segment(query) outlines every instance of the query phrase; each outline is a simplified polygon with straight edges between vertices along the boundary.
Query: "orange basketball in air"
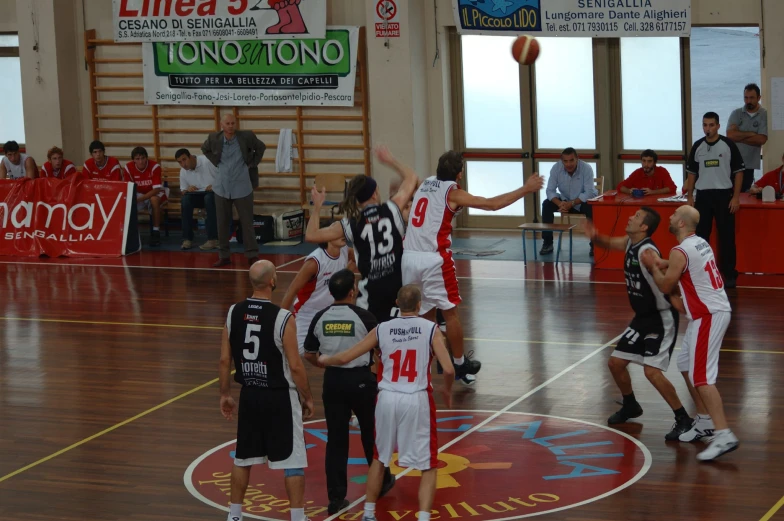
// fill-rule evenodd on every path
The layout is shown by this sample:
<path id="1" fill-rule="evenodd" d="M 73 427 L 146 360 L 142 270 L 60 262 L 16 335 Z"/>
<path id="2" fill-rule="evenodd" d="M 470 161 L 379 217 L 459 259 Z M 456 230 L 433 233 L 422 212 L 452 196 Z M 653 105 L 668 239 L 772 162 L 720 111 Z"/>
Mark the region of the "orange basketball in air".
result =
<path id="1" fill-rule="evenodd" d="M 533 64 L 539 55 L 540 49 L 538 41 L 533 37 L 524 35 L 515 39 L 512 46 L 512 54 L 515 60 L 521 64 L 525 65 L 529 65 Z"/>

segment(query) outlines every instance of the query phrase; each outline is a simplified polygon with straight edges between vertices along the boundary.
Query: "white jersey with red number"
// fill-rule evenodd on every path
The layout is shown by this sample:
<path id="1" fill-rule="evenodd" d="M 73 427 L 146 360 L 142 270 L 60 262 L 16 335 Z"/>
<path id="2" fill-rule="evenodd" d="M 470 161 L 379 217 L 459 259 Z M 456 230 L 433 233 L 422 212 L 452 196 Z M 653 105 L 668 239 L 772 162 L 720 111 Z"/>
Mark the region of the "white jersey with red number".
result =
<path id="1" fill-rule="evenodd" d="M 307 312 L 315 313 L 333 304 L 334 300 L 328 288 L 330 278 L 336 272 L 346 268 L 349 260 L 349 248 L 344 245 L 336 258 L 331 257 L 326 249 L 319 247 L 306 258 L 305 263 L 309 259 L 314 260 L 318 267 L 318 272 L 297 294 L 294 304 L 294 313 Z M 301 324 L 298 318 L 297 325 Z"/>
<path id="2" fill-rule="evenodd" d="M 144 171 L 139 171 L 133 161 L 128 162 L 125 167 L 126 175 L 137 185 L 137 194 L 146 194 L 154 188 L 162 187 L 161 167 L 155 161 L 149 160 L 148 161 Z M 160 194 L 162 200 L 166 199 L 166 195 Z"/>
<path id="3" fill-rule="evenodd" d="M 686 256 L 687 263 L 679 282 L 681 292 L 689 319 L 695 320 L 707 315 L 719 312 L 731 312 L 731 307 L 724 289 L 724 282 L 715 261 L 714 255 L 710 244 L 702 238 L 694 234 L 687 237 L 677 246 L 672 250 L 678 250 Z"/>
<path id="4" fill-rule="evenodd" d="M 420 186 L 415 194 L 409 215 L 409 220 L 403 245 L 404 251 L 441 253 L 449 251 L 451 244 L 452 221 L 455 215 L 460 212 L 460 208 L 452 209 L 448 203 L 448 196 L 451 190 L 459 188 L 455 181 L 439 181 L 435 175 L 426 179 Z"/>
<path id="5" fill-rule="evenodd" d="M 20 179 L 26 177 L 26 168 L 25 163 L 29 155 L 20 152 L 20 160 L 18 164 L 13 163 L 5 156 L 0 157 L 0 161 L 5 165 L 8 179 Z"/>
<path id="6" fill-rule="evenodd" d="M 49 177 L 63 179 L 78 172 L 71 161 L 64 159 L 60 169 L 56 171 L 48 160 L 42 167 L 40 173 L 40 177 L 44 178 Z"/>
<path id="7" fill-rule="evenodd" d="M 119 161 L 113 157 L 106 156 L 104 166 L 98 167 L 93 157 L 86 160 L 83 168 L 83 172 L 88 174 L 91 179 L 96 179 L 110 181 L 123 181 L 123 173 Z"/>
<path id="8" fill-rule="evenodd" d="M 430 366 L 433 354 L 432 349 L 432 341 L 437 327 L 435 323 L 420 317 L 412 316 L 402 316 L 379 324 L 376 330 L 380 353 L 380 368 L 378 372 L 378 389 L 409 394 L 425 390 L 431 390 L 430 375 Z"/>

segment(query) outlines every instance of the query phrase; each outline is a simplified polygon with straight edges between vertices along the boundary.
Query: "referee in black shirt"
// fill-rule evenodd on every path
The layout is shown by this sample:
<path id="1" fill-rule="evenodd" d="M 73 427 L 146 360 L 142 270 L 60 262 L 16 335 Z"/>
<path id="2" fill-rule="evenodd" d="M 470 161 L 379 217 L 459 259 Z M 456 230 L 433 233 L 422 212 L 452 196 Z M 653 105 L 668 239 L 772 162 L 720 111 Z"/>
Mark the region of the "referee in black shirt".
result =
<path id="1" fill-rule="evenodd" d="M 350 504 L 346 499 L 347 489 L 347 466 L 349 451 L 349 422 L 353 411 L 359 422 L 362 444 L 368 464 L 372 464 L 374 453 L 374 422 L 377 387 L 376 375 L 370 370 L 373 363 L 372 353 L 341 366 L 325 368 L 322 396 L 328 432 L 325 467 L 327 479 L 328 504 L 328 514 L 333 515 Z M 377 324 L 376 318 L 368 311 L 354 305 L 357 293 L 354 273 L 345 269 L 333 274 L 329 282 L 329 291 L 335 300 L 334 304 L 317 313 L 312 321 L 304 343 L 305 357 L 313 366 L 318 366 L 319 352 L 328 355 L 333 355 L 349 349 L 361 341 Z M 387 467 L 381 495 L 389 491 L 394 484 L 394 478 Z"/>
<path id="2" fill-rule="evenodd" d="M 689 205 L 693 205 L 699 211 L 700 219 L 695 233 L 709 242 L 714 217 L 716 221 L 719 246 L 719 264 L 726 288 L 734 288 L 736 284 L 735 214 L 738 210 L 745 165 L 737 145 L 729 139 L 718 134 L 720 126 L 718 113 L 708 112 L 703 117 L 703 129 L 706 136 L 693 143 L 686 167 L 688 175 L 685 189 Z M 697 191 L 696 198 L 694 194 L 695 187 Z"/>

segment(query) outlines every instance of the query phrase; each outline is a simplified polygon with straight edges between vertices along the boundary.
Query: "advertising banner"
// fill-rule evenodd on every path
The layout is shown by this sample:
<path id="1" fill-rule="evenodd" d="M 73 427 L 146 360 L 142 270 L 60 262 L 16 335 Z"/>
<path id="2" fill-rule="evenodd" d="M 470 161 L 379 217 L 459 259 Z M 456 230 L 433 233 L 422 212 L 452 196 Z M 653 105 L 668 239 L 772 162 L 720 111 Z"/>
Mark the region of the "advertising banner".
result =
<path id="1" fill-rule="evenodd" d="M 462 34 L 517 35 L 525 34 L 545 37 L 630 37 L 634 36 L 689 37 L 691 29 L 691 11 L 690 0 L 452 0 L 457 31 Z"/>
<path id="2" fill-rule="evenodd" d="M 113 32 L 115 42 L 205 41 L 266 38 L 264 39 L 324 38 L 326 28 L 326 0 L 113 0 Z"/>
<path id="3" fill-rule="evenodd" d="M 79 176 L 72 176 L 66 179 L 48 178 L 8 180 L 0 180 L 0 255 L 24 256 L 37 257 L 44 254 L 50 257 L 69 256 L 94 256 L 117 257 L 140 251 L 140 245 L 133 183 L 85 180 Z"/>
<path id="4" fill-rule="evenodd" d="M 282 40 L 242 40 L 199 42 L 160 42 L 143 44 L 144 103 L 162 105 L 250 105 L 353 106 L 359 31 L 358 27 L 329 27 L 324 39 Z"/>

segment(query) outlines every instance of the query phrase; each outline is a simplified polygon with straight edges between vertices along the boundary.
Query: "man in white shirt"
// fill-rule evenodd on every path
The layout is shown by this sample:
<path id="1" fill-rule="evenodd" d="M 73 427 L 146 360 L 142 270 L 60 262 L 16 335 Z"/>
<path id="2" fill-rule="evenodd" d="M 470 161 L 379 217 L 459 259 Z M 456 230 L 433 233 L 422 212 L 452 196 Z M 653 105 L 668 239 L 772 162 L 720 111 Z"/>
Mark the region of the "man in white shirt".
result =
<path id="1" fill-rule="evenodd" d="M 183 241 L 181 249 L 186 250 L 192 248 L 194 236 L 193 227 L 193 209 L 198 208 L 204 208 L 207 214 L 206 225 L 208 240 L 199 248 L 203 250 L 215 249 L 218 245 L 217 218 L 215 200 L 215 195 L 212 189 L 215 180 L 216 170 L 213 164 L 204 156 L 191 155 L 189 150 L 183 148 L 176 151 L 175 158 L 181 167 L 180 176 L 180 188 L 182 193 L 181 208 Z"/>
<path id="2" fill-rule="evenodd" d="M 38 178 L 38 169 L 33 158 L 25 154 L 20 152 L 20 147 L 16 141 L 8 141 L 3 146 L 3 150 L 4 156 L 0 158 L 0 179 L 20 179 L 26 177 L 32 179 Z"/>

